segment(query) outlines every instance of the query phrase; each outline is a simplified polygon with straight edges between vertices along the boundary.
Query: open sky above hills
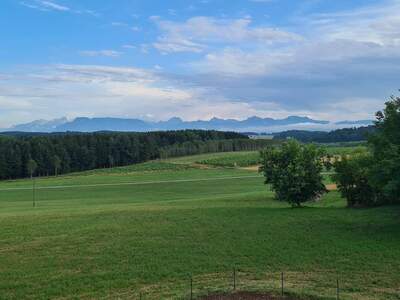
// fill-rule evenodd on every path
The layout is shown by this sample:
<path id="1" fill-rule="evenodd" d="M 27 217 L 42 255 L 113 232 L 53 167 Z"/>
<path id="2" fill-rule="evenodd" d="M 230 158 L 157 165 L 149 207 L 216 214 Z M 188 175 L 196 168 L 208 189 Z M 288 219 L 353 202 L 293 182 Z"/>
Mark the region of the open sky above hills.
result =
<path id="1" fill-rule="evenodd" d="M 322 120 L 371 119 L 375 111 L 383 107 L 385 100 L 399 88 L 400 66 L 400 0 L 336 0 L 257 0 L 139 1 L 121 0 L 109 1 L 87 0 L 1 0 L 0 8 L 0 128 L 37 119 L 51 119 L 61 117 L 98 116 L 140 118 L 147 120 L 163 120 L 175 116 L 188 120 L 207 119 L 214 117 L 242 119 L 251 116 L 282 118 L 291 115 L 305 115 Z"/>

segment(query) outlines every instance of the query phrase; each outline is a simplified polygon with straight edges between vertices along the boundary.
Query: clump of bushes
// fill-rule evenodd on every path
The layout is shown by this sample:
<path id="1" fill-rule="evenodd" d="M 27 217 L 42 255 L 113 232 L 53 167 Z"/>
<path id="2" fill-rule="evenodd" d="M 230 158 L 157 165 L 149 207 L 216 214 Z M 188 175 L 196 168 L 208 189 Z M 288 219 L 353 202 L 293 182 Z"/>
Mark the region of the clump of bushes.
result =
<path id="1" fill-rule="evenodd" d="M 384 110 L 377 113 L 376 129 L 375 133 L 370 136 L 368 142 L 370 153 L 351 157 L 344 157 L 334 163 L 336 173 L 332 178 L 337 182 L 339 191 L 347 200 L 349 206 L 373 206 L 385 204 L 400 204 L 400 97 L 392 97 L 390 101 L 386 102 L 386 106 Z"/>

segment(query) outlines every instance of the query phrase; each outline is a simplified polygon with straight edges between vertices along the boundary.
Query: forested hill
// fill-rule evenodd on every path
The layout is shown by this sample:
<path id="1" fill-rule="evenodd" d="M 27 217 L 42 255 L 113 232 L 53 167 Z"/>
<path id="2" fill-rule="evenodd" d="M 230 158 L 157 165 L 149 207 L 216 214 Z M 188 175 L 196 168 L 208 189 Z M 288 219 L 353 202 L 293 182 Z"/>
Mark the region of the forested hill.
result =
<path id="1" fill-rule="evenodd" d="M 317 131 L 313 131 L 293 130 L 282 132 L 274 135 L 274 139 L 280 140 L 289 138 L 293 138 L 303 142 L 331 143 L 338 142 L 343 142 L 362 141 L 367 140 L 368 135 L 375 131 L 375 126 L 372 125 L 370 126 L 355 128 L 350 128 L 340 129 L 328 132 Z"/>
<path id="2" fill-rule="evenodd" d="M 272 141 L 258 141 L 250 139 L 246 136 L 232 132 L 205 131 L 199 130 L 183 130 L 181 131 L 173 131 L 142 133 L 114 133 L 108 132 L 94 133 L 48 134 L 25 134 L 21 135 L 17 133 L 5 135 L 0 135 L 0 179 L 9 179 L 29 177 L 33 167 L 34 175 L 43 176 L 108 167 L 121 166 L 137 163 L 159 158 L 211 152 L 250 150 L 259 150 Z"/>

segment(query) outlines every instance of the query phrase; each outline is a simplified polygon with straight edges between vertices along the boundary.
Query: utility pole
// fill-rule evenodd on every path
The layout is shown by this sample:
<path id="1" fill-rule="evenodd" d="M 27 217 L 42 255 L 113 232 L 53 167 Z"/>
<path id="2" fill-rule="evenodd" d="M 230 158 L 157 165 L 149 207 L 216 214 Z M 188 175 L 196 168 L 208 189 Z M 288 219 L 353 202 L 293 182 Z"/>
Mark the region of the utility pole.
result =
<path id="1" fill-rule="evenodd" d="M 35 178 L 32 178 L 33 183 L 32 184 L 32 194 L 33 206 L 35 209 L 36 205 L 36 190 L 35 192 L 36 187 L 36 183 Z"/>

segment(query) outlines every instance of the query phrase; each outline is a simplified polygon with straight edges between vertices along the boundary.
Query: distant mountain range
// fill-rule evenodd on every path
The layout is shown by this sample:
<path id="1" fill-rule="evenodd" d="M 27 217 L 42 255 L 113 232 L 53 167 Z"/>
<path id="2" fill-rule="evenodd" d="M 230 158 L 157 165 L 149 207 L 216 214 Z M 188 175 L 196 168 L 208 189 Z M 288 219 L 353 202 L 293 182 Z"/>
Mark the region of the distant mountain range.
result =
<path id="1" fill-rule="evenodd" d="M 283 130 L 287 128 L 310 126 L 330 127 L 353 126 L 369 125 L 373 122 L 369 120 L 351 121 L 345 121 L 334 123 L 330 123 L 329 121 L 315 120 L 308 117 L 292 116 L 283 119 L 263 118 L 255 116 L 242 120 L 213 118 L 209 120 L 185 121 L 179 118 L 175 117 L 165 121 L 154 122 L 137 119 L 113 118 L 96 118 L 80 117 L 70 121 L 66 118 L 55 119 L 50 121 L 44 120 L 37 120 L 29 123 L 16 125 L 1 131 L 40 132 L 68 132 L 66 131 L 81 132 L 110 131 L 135 131 L 139 132 L 188 129 L 202 129 L 225 130 L 244 132 L 252 131 L 257 132 L 264 132 L 268 131 L 272 132 L 276 129 Z"/>
<path id="2" fill-rule="evenodd" d="M 345 120 L 347 121 L 342 121 L 334 123 L 337 125 L 368 125 L 373 125 L 374 120 L 363 120 L 351 121 Z"/>

